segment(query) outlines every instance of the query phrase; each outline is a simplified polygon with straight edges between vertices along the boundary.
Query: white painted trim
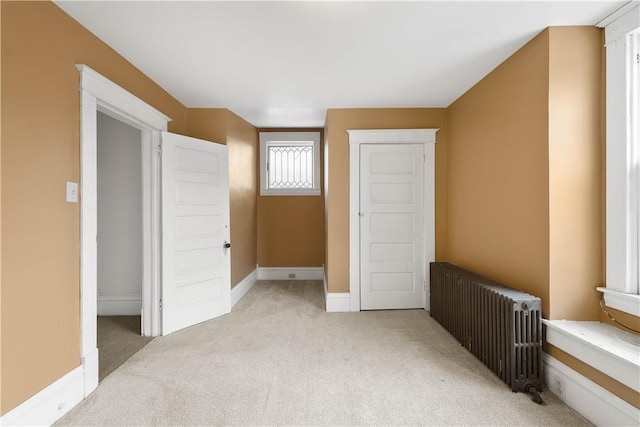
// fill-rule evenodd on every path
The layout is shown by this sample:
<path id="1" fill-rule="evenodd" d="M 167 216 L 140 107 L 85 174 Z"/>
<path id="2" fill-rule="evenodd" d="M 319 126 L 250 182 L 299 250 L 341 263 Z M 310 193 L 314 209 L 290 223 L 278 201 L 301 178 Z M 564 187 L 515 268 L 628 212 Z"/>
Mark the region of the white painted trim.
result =
<path id="1" fill-rule="evenodd" d="M 81 235 L 80 274 L 81 354 L 84 370 L 84 397 L 88 396 L 98 385 L 98 359 L 89 356 L 97 352 L 97 106 L 96 97 L 87 91 L 81 90 L 80 135 L 80 207 L 81 215 L 80 220 Z M 89 366 L 88 363 L 96 363 L 96 366 Z"/>
<path id="2" fill-rule="evenodd" d="M 130 295 L 128 296 L 99 296 L 98 299 L 97 314 L 100 316 L 127 316 L 140 315 L 142 308 L 142 295 Z"/>
<path id="3" fill-rule="evenodd" d="M 146 334 L 150 325 L 152 335 L 157 336 L 160 332 L 159 288 L 158 259 L 160 240 L 156 235 L 160 223 L 159 214 L 159 162 L 152 149 L 160 143 L 160 131 L 166 130 L 171 119 L 122 88 L 100 75 L 89 67 L 80 64 L 76 66 L 80 73 L 80 205 L 81 212 L 80 223 L 81 234 L 80 283 L 81 360 L 83 365 L 84 397 L 88 396 L 98 385 L 97 312 L 97 110 L 142 130 L 143 148 L 147 142 L 150 146 L 145 148 L 145 155 L 151 156 L 149 167 L 142 168 L 150 174 L 148 181 L 151 194 L 144 199 L 144 211 L 151 213 L 151 218 L 145 218 L 145 234 L 151 234 L 151 248 L 145 244 L 144 250 L 151 252 L 143 254 L 146 266 L 151 265 L 151 271 L 144 271 L 143 299 L 152 311 L 145 311 L 145 316 L 151 316 L 151 322 L 143 322 L 143 329 Z"/>
<path id="4" fill-rule="evenodd" d="M 640 108 L 638 95 L 639 87 L 638 67 L 635 58 L 639 50 L 640 37 L 637 33 L 627 33 L 630 25 L 637 29 L 640 24 L 640 10 L 637 6 L 607 26 L 606 32 L 613 31 L 617 32 L 624 27 L 625 31 L 614 38 L 607 36 L 606 59 L 606 257 L 606 285 L 607 289 L 625 293 L 638 294 L 638 266 L 640 239 L 638 223 L 640 216 L 640 179 L 636 166 L 640 158 L 640 148 L 638 144 L 638 117 Z"/>
<path id="5" fill-rule="evenodd" d="M 255 284 L 257 280 L 258 276 L 257 269 L 255 269 L 231 289 L 231 307 L 233 308 L 246 294 Z"/>
<path id="6" fill-rule="evenodd" d="M 328 293 L 328 284 L 325 276 L 323 281 L 324 287 L 325 309 L 326 312 L 351 312 L 351 298 L 350 293 Z"/>
<path id="7" fill-rule="evenodd" d="M 612 13 L 607 16 L 595 25 L 596 27 L 603 28 L 610 24 L 626 13 L 628 11 L 638 5 L 638 0 L 631 0 Z"/>
<path id="8" fill-rule="evenodd" d="M 560 349 L 582 361 L 635 391 L 640 392 L 640 346 L 634 343 L 637 337 L 610 325 L 598 322 L 584 322 L 560 320 L 542 320 L 546 328 L 546 342 Z"/>
<path id="9" fill-rule="evenodd" d="M 326 293 L 325 306 L 326 312 L 351 312 L 351 297 L 350 293 Z"/>
<path id="10" fill-rule="evenodd" d="M 84 398 L 84 372 L 82 366 L 79 366 L 33 396 L 0 418 L 0 426 L 20 426 L 51 425 L 63 416 Z"/>
<path id="11" fill-rule="evenodd" d="M 415 143 L 423 144 L 426 143 L 436 143 L 436 132 L 440 129 L 376 129 L 374 130 L 347 130 L 349 137 L 349 144 L 359 144 L 363 143 L 372 144 L 378 143 L 387 144 L 402 143 L 400 144 Z"/>
<path id="12" fill-rule="evenodd" d="M 349 218 L 349 280 L 350 302 L 350 311 L 355 312 L 360 312 L 360 225 L 360 145 L 355 143 L 349 145 L 350 154 L 349 181 L 350 179 Z"/>
<path id="13" fill-rule="evenodd" d="M 605 43 L 608 44 L 614 42 L 622 37 L 623 37 L 636 29 L 640 26 L 640 4 L 637 0 L 628 3 L 596 25 L 596 26 L 605 28 Z"/>
<path id="14" fill-rule="evenodd" d="M 324 269 L 321 267 L 258 267 L 257 272 L 258 280 L 324 280 Z M 295 275 L 295 278 L 290 277 L 291 273 Z"/>
<path id="15" fill-rule="evenodd" d="M 130 120 L 139 125 L 143 124 L 144 126 L 166 131 L 168 122 L 172 119 L 98 73 L 86 65 L 77 63 L 76 68 L 80 71 L 81 77 L 81 89 L 91 94 L 96 98 L 100 100 L 100 104 L 108 107 L 104 114 L 111 115 L 115 113 L 114 119 L 122 120 L 121 116 L 129 117 Z"/>
<path id="16" fill-rule="evenodd" d="M 620 292 L 602 287 L 597 287 L 596 289 L 604 294 L 604 298 L 606 306 L 631 314 L 637 317 L 640 317 L 640 295 Z"/>
<path id="17" fill-rule="evenodd" d="M 596 425 L 601 426 L 623 426 L 640 425 L 640 411 L 630 404 L 547 354 L 543 352 L 543 369 L 544 381 L 548 389 L 562 400 L 569 406 Z"/>
<path id="18" fill-rule="evenodd" d="M 424 205 L 431 201 L 434 208 L 432 212 L 424 211 L 425 255 L 425 270 L 424 275 L 427 285 L 423 297 L 424 309 L 429 310 L 430 300 L 429 296 L 430 286 L 429 263 L 435 260 L 435 152 L 436 134 L 439 129 L 376 129 L 374 130 L 348 130 L 350 147 L 349 182 L 349 277 L 350 312 L 360 312 L 360 186 L 360 144 L 423 144 L 425 157 L 424 170 Z M 430 169 L 433 173 L 428 173 Z"/>

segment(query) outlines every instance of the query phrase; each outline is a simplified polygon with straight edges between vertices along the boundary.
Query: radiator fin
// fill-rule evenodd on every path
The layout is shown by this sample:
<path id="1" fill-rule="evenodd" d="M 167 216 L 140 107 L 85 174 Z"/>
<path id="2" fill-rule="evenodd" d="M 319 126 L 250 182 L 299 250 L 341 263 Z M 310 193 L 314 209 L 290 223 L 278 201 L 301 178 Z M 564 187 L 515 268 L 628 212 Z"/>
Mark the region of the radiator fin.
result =
<path id="1" fill-rule="evenodd" d="M 469 351 L 473 354 L 515 391 L 526 391 L 526 385 L 533 385 L 538 391 L 542 391 L 541 360 L 542 345 L 541 306 L 541 298 L 503 286 L 488 279 L 447 263 L 430 263 L 431 293 L 430 297 L 431 315 Z"/>

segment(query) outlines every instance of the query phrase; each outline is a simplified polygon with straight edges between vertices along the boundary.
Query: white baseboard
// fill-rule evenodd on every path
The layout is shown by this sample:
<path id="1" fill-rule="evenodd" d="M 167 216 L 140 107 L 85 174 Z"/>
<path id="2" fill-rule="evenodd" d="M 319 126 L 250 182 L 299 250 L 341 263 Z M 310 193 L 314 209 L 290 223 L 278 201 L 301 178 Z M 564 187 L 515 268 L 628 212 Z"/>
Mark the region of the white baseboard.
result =
<path id="1" fill-rule="evenodd" d="M 259 267 L 257 270 L 258 280 L 324 280 L 324 269 L 321 267 Z"/>
<path id="2" fill-rule="evenodd" d="M 141 315 L 142 305 L 142 295 L 132 295 L 130 296 L 99 296 L 97 303 L 97 314 L 100 316 L 114 316 L 137 315 Z"/>
<path id="3" fill-rule="evenodd" d="M 50 426 L 64 415 L 77 404 L 84 399 L 83 369 L 81 366 L 76 368 L 18 406 L 4 415 L 0 419 L 0 426 L 39 426 L 43 425 Z"/>
<path id="4" fill-rule="evenodd" d="M 328 285 L 325 277 L 323 281 L 324 283 L 325 307 L 325 312 L 351 312 L 351 297 L 350 293 L 328 293 Z"/>
<path id="5" fill-rule="evenodd" d="M 253 286 L 258 278 L 258 273 L 257 268 L 248 275 L 235 286 L 231 290 L 231 307 L 233 308 L 244 296 Z"/>
<path id="6" fill-rule="evenodd" d="M 99 352 L 98 348 L 93 348 L 82 357 L 82 364 L 84 371 L 84 397 L 86 397 L 97 388 L 99 380 Z"/>
<path id="7" fill-rule="evenodd" d="M 571 407 L 594 424 L 600 426 L 621 426 L 640 425 L 640 410 L 572 369 L 546 353 L 543 356 L 543 369 L 544 381 L 548 389 Z"/>

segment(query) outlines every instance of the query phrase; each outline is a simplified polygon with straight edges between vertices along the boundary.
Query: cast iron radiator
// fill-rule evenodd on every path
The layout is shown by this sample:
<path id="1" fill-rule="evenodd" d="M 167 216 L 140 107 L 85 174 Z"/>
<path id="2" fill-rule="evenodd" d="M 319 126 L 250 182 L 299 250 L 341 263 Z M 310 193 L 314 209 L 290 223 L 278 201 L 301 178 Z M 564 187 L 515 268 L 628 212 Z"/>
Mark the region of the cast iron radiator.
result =
<path id="1" fill-rule="evenodd" d="M 540 298 L 507 287 L 448 263 L 432 262 L 430 266 L 430 315 L 458 340 L 464 346 L 515 391 L 526 391 L 534 394 L 534 401 L 542 403 L 538 392 L 542 391 L 541 357 L 542 347 L 541 302 Z"/>

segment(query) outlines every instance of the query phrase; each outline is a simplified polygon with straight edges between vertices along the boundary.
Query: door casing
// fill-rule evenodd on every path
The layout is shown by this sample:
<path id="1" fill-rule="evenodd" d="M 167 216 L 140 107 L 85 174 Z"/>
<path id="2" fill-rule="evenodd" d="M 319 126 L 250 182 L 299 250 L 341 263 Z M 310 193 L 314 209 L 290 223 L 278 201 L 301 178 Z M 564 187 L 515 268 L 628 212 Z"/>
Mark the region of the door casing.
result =
<path id="1" fill-rule="evenodd" d="M 162 131 L 166 131 L 170 118 L 85 65 L 81 64 L 76 66 L 80 73 L 80 220 L 81 227 L 80 238 L 80 308 L 81 360 L 84 378 L 84 397 L 88 396 L 98 385 L 97 310 L 97 110 L 142 131 L 143 212 L 143 335 L 157 336 L 160 332 L 160 232 L 160 163 L 158 155 Z"/>
<path id="2" fill-rule="evenodd" d="M 424 239 L 425 269 L 428 269 L 429 263 L 435 260 L 435 154 L 436 132 L 440 129 L 377 129 L 375 130 L 347 130 L 349 135 L 350 157 L 349 188 L 350 192 L 349 211 L 349 278 L 351 311 L 356 312 L 361 310 L 360 297 L 360 244 L 361 240 L 360 231 L 360 144 L 423 144 L 425 157 L 424 170 Z M 425 284 L 423 300 L 425 310 L 429 310 L 429 276 L 425 270 Z"/>

